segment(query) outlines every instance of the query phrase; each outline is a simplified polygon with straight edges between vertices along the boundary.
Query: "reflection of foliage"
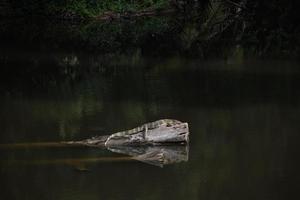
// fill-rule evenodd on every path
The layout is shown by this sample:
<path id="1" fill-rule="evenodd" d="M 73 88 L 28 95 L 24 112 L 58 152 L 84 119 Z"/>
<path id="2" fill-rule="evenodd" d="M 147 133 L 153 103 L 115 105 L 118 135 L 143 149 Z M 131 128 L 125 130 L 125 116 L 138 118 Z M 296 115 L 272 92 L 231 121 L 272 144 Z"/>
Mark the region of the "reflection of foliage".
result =
<path id="1" fill-rule="evenodd" d="M 78 178 L 78 172 L 69 167 L 57 165 L 49 167 L 33 166 L 19 167 L 23 165 L 1 165 L 2 174 L 9 174 L 1 178 L 10 189 L 3 192 L 13 194 L 15 198 L 22 199 L 25 193 L 29 193 L 32 199 L 38 199 L 51 189 L 52 195 L 57 199 L 68 199 L 71 191 L 76 191 L 77 199 L 95 199 L 99 198 L 112 199 L 123 199 L 135 184 L 135 192 L 131 194 L 130 198 L 137 199 L 166 199 L 170 198 L 175 200 L 184 199 L 194 200 L 201 199 L 219 199 L 225 196 L 231 199 L 242 199 L 249 196 L 253 199 L 258 199 L 262 196 L 277 197 L 278 193 L 273 193 L 274 185 L 274 179 L 278 179 L 290 172 L 291 167 L 285 164 L 286 158 L 292 155 L 297 147 L 297 140 L 293 141 L 299 129 L 299 123 L 296 123 L 299 109 L 290 109 L 276 105 L 256 105 L 232 107 L 227 109 L 215 107 L 191 107 L 185 104 L 179 107 L 174 105 L 172 109 L 176 110 L 180 116 L 188 120 L 191 130 L 190 158 L 188 162 L 169 166 L 167 168 L 159 169 L 136 163 L 115 162 L 111 163 L 85 163 L 92 173 L 85 173 L 83 178 Z M 46 159 L 89 157 L 100 156 L 108 156 L 98 149 L 94 150 L 81 148 L 77 150 L 34 149 L 36 148 L 23 151 L 10 149 L 9 160 L 15 161 L 19 158 Z M 126 114 L 132 106 L 130 104 L 122 117 L 123 123 L 114 129 L 127 128 L 136 125 L 137 121 L 131 121 Z M 104 113 L 100 115 L 109 118 L 105 124 L 117 124 L 118 118 L 114 118 Z M 282 112 L 290 112 L 288 119 L 281 118 Z M 28 185 L 29 178 L 37 180 L 31 183 L 29 187 L 17 187 Z M 166 193 L 166 188 L 176 188 L 172 193 Z M 106 111 L 119 112 L 118 108 L 111 108 Z M 163 105 L 160 114 L 164 112 L 167 105 Z M 95 124 L 101 123 L 101 119 L 97 118 Z M 150 184 L 159 180 L 159 184 Z M 144 120 L 152 120 L 147 116 Z M 113 173 L 103 173 L 104 170 Z M 127 180 L 125 185 L 121 180 Z M 20 124 L 15 121 L 15 126 Z M 286 185 L 287 181 L 280 185 Z M 100 184 L 102 189 L 98 190 Z M 43 126 L 40 130 L 45 130 Z"/>

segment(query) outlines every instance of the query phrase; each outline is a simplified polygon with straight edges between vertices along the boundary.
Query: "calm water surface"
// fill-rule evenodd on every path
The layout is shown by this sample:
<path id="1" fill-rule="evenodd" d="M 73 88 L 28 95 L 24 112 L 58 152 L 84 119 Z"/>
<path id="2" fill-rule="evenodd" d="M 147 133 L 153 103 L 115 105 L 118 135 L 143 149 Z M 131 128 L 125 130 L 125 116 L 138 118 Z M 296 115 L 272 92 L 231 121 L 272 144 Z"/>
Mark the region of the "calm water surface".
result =
<path id="1" fill-rule="evenodd" d="M 172 118 L 188 122 L 190 127 L 190 137 L 189 160 L 161 168 L 128 159 L 117 159 L 122 156 L 102 149 L 78 147 L 52 147 L 34 148 L 30 146 L 15 148 L 0 147 L 0 173 L 1 199 L 54 199 L 58 200 L 77 199 L 93 200 L 98 199 L 231 199 L 290 199 L 296 194 L 299 183 L 298 169 L 300 118 L 300 89 L 300 65 L 291 61 L 265 61 L 249 60 L 203 61 L 174 57 L 162 59 L 119 58 L 107 64 L 96 55 L 88 55 L 28 53 L 29 54 L 6 54 L 1 61 L 2 69 L 0 94 L 0 140 L 2 144 L 36 142 L 50 142 L 81 139 L 128 129 L 147 122 L 163 118 Z"/>

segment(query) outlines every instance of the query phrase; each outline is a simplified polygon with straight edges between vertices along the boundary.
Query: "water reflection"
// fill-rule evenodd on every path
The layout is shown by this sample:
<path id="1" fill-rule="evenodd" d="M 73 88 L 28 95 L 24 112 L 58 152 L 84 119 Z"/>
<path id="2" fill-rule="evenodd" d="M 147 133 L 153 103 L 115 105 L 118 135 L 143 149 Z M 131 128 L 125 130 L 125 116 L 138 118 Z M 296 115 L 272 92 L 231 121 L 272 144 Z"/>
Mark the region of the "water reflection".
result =
<path id="1" fill-rule="evenodd" d="M 183 162 L 187 162 L 188 160 L 188 145 L 180 145 L 174 146 L 144 146 L 134 147 L 130 146 L 110 147 L 108 148 L 110 151 L 122 154 L 133 156 L 133 159 L 149 164 L 157 166 L 162 167 L 166 165 Z"/>
<path id="2" fill-rule="evenodd" d="M 27 158 L 20 159 L 17 157 L 13 158 L 15 159 L 3 160 L 0 163 L 3 165 L 15 165 L 19 166 L 24 165 L 59 165 L 61 164 L 70 165 L 82 171 L 88 169 L 87 165 L 92 163 L 105 162 L 117 162 L 137 160 L 151 165 L 162 167 L 165 165 L 168 165 L 188 161 L 188 145 L 172 145 L 167 146 L 130 146 L 110 147 L 106 149 L 110 151 L 119 154 L 128 155 L 126 156 L 121 156 L 111 155 L 105 156 L 105 154 L 97 157 L 89 155 L 81 158 L 42 158 L 34 160 L 26 159 Z M 58 142 L 56 143 L 36 143 L 4 144 L 0 144 L 0 150 L 4 150 L 11 149 L 9 150 L 24 149 L 24 147 L 27 151 L 30 149 L 33 151 L 38 149 L 36 148 L 70 148 L 70 145 L 66 145 Z M 101 151 L 105 151 L 105 147 L 98 150 Z M 75 145 L 75 147 L 80 147 L 80 145 Z"/>
<path id="3" fill-rule="evenodd" d="M 2 195 L 4 199 L 143 199 L 216 199 L 288 199 L 295 193 L 298 182 L 297 172 L 299 168 L 298 153 L 300 107 L 299 78 L 299 64 L 287 61 L 245 61 L 234 64 L 220 61 L 206 62 L 173 58 L 161 60 L 145 60 L 136 67 L 129 64 L 107 65 L 94 57 L 78 57 L 78 77 L 74 79 L 64 76 L 59 76 L 60 72 L 40 67 L 38 71 L 31 62 L 27 63 L 36 74 L 31 76 L 16 74 L 2 79 L 0 102 L 0 131 L 1 143 L 37 142 L 71 140 L 78 140 L 99 135 L 104 135 L 133 127 L 148 121 L 163 118 L 173 118 L 190 122 L 190 151 L 172 149 L 170 155 L 177 154 L 179 160 L 185 160 L 188 156 L 188 162 L 183 162 L 161 168 L 127 160 L 120 162 L 88 162 L 88 167 L 78 166 L 80 170 L 89 169 L 90 173 L 80 173 L 68 164 L 20 165 L 6 165 L 2 161 L 25 160 L 52 160 L 60 161 L 68 158 L 76 162 L 80 159 L 106 158 L 115 157 L 116 153 L 100 151 L 93 148 L 50 148 L 1 150 L 0 181 L 3 188 Z M 127 159 L 126 153 L 140 158 L 138 154 L 129 149 L 121 149 Z M 24 61 L 20 65 L 8 61 L 9 67 L 26 66 Z M 94 63 L 95 68 L 104 65 L 98 72 L 87 67 Z M 147 154 L 148 149 L 142 149 L 140 154 L 151 158 L 151 154 Z M 60 69 L 55 63 L 50 62 L 49 66 Z M 37 66 L 48 66 L 41 63 Z"/>

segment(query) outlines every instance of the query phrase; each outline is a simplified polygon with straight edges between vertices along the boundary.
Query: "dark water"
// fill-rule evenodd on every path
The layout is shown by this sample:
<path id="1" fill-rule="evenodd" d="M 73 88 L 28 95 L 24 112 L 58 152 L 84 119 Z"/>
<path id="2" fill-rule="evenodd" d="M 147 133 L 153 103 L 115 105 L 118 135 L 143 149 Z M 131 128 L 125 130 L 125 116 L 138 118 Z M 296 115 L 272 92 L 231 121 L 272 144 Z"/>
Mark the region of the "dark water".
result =
<path id="1" fill-rule="evenodd" d="M 141 66 L 128 67 L 106 74 L 92 74 L 75 83 L 65 82 L 42 89 L 38 86 L 34 89 L 29 83 L 10 85 L 2 88 L 0 116 L 1 143 L 46 142 L 85 138 L 131 128 L 142 123 L 162 118 L 173 118 L 189 122 L 191 135 L 189 161 L 160 168 L 131 160 L 113 160 L 117 155 L 100 149 L 88 148 L 61 148 L 57 147 L 41 148 L 1 148 L 1 175 L 0 182 L 3 199 L 204 199 L 285 199 L 293 196 L 299 183 L 298 170 L 298 143 L 300 126 L 299 121 L 300 114 L 298 85 L 299 81 L 298 65 L 292 62 L 268 61 L 250 61 L 243 63 L 205 62 L 174 59 L 145 63 Z M 110 157 L 111 160 L 96 160 L 87 162 L 85 159 Z M 69 163 L 62 160 L 70 158 L 83 160 Z M 77 170 L 78 165 L 83 165 L 88 171 Z"/>
<path id="2" fill-rule="evenodd" d="M 1 60 L 0 115 L 0 140 L 2 144 L 15 143 L 50 142 L 81 139 L 128 129 L 143 123 L 163 118 L 172 118 L 188 122 L 190 127 L 189 160 L 161 168 L 129 159 L 124 156 L 101 149 L 78 147 L 33 147 L 29 145 L 25 147 L 0 147 L 0 175 L 1 199 L 86 199 L 231 199 L 291 199 L 298 193 L 299 183 L 299 159 L 300 103 L 300 65 L 293 61 L 245 59 L 235 56 L 229 58 L 204 61 L 182 58 L 177 55 L 165 58 L 144 58 L 137 50 L 129 56 L 98 55 L 82 53 L 35 51 L 15 50 L 2 52 Z"/>

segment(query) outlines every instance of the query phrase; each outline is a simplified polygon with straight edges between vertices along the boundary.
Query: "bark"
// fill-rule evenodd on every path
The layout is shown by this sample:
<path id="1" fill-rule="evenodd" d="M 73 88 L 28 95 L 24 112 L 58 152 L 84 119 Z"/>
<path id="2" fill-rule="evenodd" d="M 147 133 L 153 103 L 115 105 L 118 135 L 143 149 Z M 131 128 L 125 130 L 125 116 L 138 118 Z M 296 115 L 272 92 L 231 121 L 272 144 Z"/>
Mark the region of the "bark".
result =
<path id="1" fill-rule="evenodd" d="M 107 136 L 99 136 L 84 140 L 80 141 L 74 141 L 64 142 L 62 143 L 77 145 L 83 145 L 90 146 L 103 147 L 126 146 L 152 145 L 181 144 L 187 144 L 189 141 L 189 132 L 188 123 L 184 123 L 176 120 L 163 119 L 165 120 L 159 120 L 155 122 L 149 123 L 127 131 L 120 132 Z"/>

